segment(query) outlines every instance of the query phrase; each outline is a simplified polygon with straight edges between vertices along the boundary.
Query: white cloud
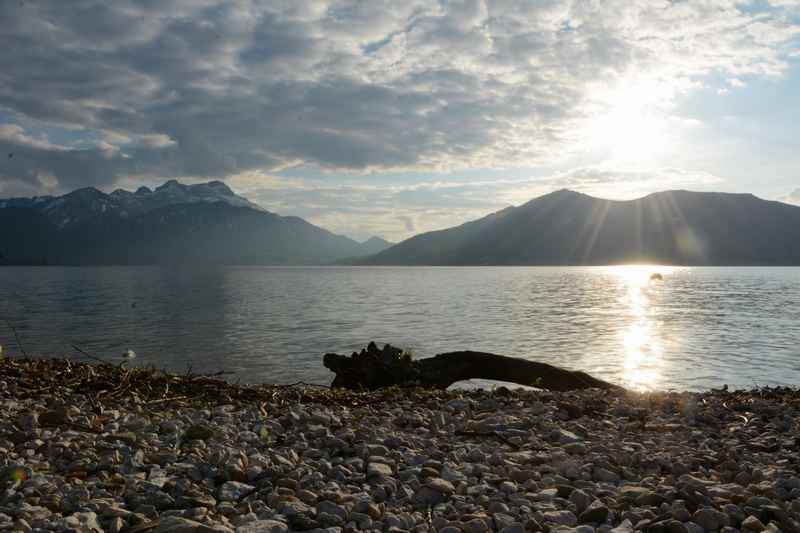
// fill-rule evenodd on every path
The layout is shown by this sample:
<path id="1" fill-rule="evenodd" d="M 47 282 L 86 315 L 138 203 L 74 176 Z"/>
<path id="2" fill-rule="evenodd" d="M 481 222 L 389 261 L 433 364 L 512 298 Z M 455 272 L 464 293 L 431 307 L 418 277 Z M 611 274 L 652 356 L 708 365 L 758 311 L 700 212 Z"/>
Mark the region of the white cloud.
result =
<path id="1" fill-rule="evenodd" d="M 63 151 L 65 148 L 51 143 L 45 138 L 39 138 L 33 137 L 26 133 L 24 128 L 17 124 L 5 123 L 7 124 L 0 124 L 0 141 L 4 141 L 11 144 L 26 148 L 33 148 L 46 150 Z M 13 151 L 8 153 L 13 155 Z"/>
<path id="2" fill-rule="evenodd" d="M 558 189 L 567 188 L 604 198 L 617 199 L 632 199 L 660 190 L 684 188 L 702 190 L 717 186 L 725 180 L 708 173 L 675 168 L 617 168 L 608 166 L 578 168 L 544 177 L 513 179 L 466 179 L 455 176 L 414 183 L 393 182 L 373 183 L 365 179 L 343 183 L 330 183 L 252 173 L 243 174 L 228 181 L 235 190 L 268 210 L 284 215 L 297 215 L 332 231 L 360 238 L 379 235 L 397 242 L 420 232 L 442 229 L 481 217 L 511 205 L 519 205 L 533 198 Z"/>
<path id="3" fill-rule="evenodd" d="M 145 147 L 154 148 L 163 148 L 175 145 L 176 141 L 171 138 L 167 135 L 159 133 L 149 134 L 138 136 L 138 143 Z"/>

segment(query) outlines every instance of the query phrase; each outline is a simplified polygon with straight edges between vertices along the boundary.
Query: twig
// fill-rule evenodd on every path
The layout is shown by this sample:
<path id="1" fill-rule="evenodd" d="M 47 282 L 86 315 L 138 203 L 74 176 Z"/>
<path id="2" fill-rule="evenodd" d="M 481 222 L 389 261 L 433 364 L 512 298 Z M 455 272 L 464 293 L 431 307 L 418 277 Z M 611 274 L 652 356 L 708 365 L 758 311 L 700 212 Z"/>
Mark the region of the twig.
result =
<path id="1" fill-rule="evenodd" d="M 322 384 L 303 382 L 305 381 L 299 381 L 294 383 L 282 386 L 289 388 L 292 387 L 304 386 L 307 387 L 314 387 L 330 389 L 333 388 L 329 385 Z"/>
<path id="2" fill-rule="evenodd" d="M 28 354 L 25 349 L 23 345 L 16 329 L 7 319 L 6 322 L 7 325 L 12 331 L 14 335 L 17 345 L 25 358 L 29 358 Z"/>
<path id="3" fill-rule="evenodd" d="M 225 375 L 232 375 L 236 373 L 232 371 L 230 371 L 221 370 L 214 373 L 205 374 L 201 374 L 196 377 L 215 377 Z"/>
<path id="4" fill-rule="evenodd" d="M 144 404 L 146 405 L 150 405 L 177 400 L 188 399 L 189 397 L 185 395 L 181 395 L 183 396 L 176 396 L 158 399 L 149 401 Z"/>
<path id="5" fill-rule="evenodd" d="M 73 344 L 72 347 L 74 349 L 86 357 L 87 357 L 98 362 L 105 364 L 111 364 L 110 362 L 101 358 L 92 355 L 88 353 L 76 345 Z"/>

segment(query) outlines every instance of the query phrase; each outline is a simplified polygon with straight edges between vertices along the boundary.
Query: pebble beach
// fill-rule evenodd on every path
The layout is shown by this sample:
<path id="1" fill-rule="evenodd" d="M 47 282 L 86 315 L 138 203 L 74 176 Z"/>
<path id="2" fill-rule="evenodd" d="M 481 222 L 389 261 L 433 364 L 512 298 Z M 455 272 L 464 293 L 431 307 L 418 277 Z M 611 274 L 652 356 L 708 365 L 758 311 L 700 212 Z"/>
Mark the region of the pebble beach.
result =
<path id="1" fill-rule="evenodd" d="M 293 386 L 239 386 L 216 376 L 174 375 L 150 369 L 59 360 L 7 359 L 0 361 L 0 531 L 141 532 L 258 532 L 315 531 L 319 533 L 378 532 L 452 533 L 523 532 L 629 533 L 635 531 L 670 533 L 800 531 L 800 438 L 798 431 L 799 392 L 793 388 L 642 393 L 591 390 L 557 393 L 501 387 L 484 390 L 387 389 L 366 394 L 298 384 Z"/>

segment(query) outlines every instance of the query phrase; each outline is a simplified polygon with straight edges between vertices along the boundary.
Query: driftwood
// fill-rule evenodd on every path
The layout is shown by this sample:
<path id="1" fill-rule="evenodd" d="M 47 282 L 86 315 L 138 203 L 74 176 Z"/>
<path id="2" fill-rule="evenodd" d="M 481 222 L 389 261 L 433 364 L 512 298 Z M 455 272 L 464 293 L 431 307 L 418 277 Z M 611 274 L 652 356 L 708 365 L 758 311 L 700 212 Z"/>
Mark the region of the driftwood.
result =
<path id="1" fill-rule="evenodd" d="M 355 390 L 374 390 L 390 386 L 418 386 L 444 389 L 458 381 L 473 379 L 482 379 L 502 381 L 556 391 L 592 388 L 623 391 L 621 387 L 593 377 L 583 372 L 567 370 L 543 363 L 489 353 L 470 351 L 449 352 L 430 358 L 415 360 L 408 354 L 388 344 L 381 350 L 372 341 L 366 348 L 354 353 L 349 357 L 331 353 L 324 355 L 324 365 L 336 374 L 331 387 Z"/>

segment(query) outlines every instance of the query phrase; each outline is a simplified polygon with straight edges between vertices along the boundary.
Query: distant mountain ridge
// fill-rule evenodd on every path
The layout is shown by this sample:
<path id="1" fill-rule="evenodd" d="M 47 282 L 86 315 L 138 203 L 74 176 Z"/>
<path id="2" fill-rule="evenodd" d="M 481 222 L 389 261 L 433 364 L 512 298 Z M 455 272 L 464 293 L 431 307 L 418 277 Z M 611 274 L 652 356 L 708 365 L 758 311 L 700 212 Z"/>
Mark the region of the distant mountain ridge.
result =
<path id="1" fill-rule="evenodd" d="M 153 190 L 141 186 L 134 192 L 118 189 L 108 195 L 93 187 L 89 187 L 78 189 L 62 196 L 45 196 L 29 198 L 15 198 L 0 200 L 0 209 L 9 207 L 32 208 L 42 213 L 53 223 L 61 229 L 83 221 L 88 217 L 107 212 L 115 212 L 123 218 L 139 215 L 165 206 L 189 203 L 201 203 L 223 202 L 231 206 L 246 207 L 263 211 L 261 207 L 234 193 L 225 183 L 218 181 L 189 185 L 182 184 L 175 180 L 170 180 Z"/>
<path id="2" fill-rule="evenodd" d="M 152 190 L 141 186 L 135 193 L 120 189 L 108 194 L 91 187 L 76 190 L 64 195 L 0 200 L 0 264 L 143 264 L 188 263 L 285 265 L 292 264 L 328 264 L 343 259 L 377 253 L 390 244 L 376 237 L 361 243 L 318 227 L 298 217 L 283 217 L 272 213 L 236 194 L 221 181 L 187 185 L 171 180 Z"/>
<path id="3" fill-rule="evenodd" d="M 380 265 L 600 265 L 630 263 L 648 263 L 690 265 L 800 265 L 800 207 L 761 199 L 749 194 L 678 191 L 667 191 L 628 201 L 605 200 L 568 190 L 560 190 L 534 199 L 518 207 L 511 207 L 459 226 L 414 236 L 373 256 L 358 260 L 359 264 Z"/>

